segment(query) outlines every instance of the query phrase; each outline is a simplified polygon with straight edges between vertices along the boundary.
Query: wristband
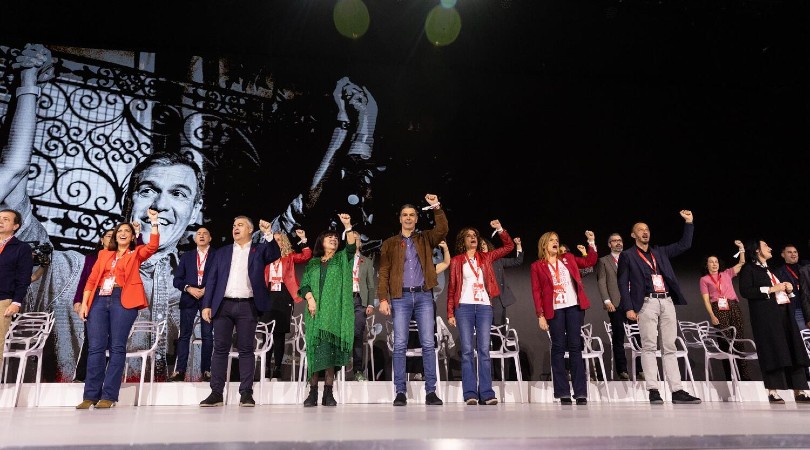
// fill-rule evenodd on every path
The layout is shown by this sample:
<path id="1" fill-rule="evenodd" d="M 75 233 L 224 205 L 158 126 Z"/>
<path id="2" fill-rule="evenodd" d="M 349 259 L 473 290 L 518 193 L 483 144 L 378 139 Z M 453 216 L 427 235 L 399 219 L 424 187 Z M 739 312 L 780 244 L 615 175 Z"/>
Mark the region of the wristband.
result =
<path id="1" fill-rule="evenodd" d="M 41 93 L 41 88 L 37 86 L 22 86 L 17 88 L 15 94 L 17 98 L 23 95 L 29 94 L 33 94 L 38 97 Z"/>

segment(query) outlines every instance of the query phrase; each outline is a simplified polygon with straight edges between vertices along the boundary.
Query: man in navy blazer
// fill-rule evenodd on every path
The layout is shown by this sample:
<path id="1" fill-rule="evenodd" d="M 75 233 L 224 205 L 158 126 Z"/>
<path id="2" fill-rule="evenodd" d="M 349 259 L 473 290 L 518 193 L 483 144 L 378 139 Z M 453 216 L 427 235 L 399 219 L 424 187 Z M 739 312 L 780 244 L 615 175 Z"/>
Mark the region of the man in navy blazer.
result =
<path id="1" fill-rule="evenodd" d="M 691 247 L 694 229 L 692 212 L 684 209 L 679 213 L 685 221 L 682 237 L 678 242 L 663 246 L 650 247 L 650 231 L 647 224 L 640 222 L 633 225 L 631 236 L 635 241 L 635 245 L 623 251 L 619 257 L 617 271 L 618 284 L 621 296 L 621 309 L 625 311 L 629 320 L 638 322 L 642 347 L 641 364 L 646 377 L 646 386 L 649 391 L 649 399 L 651 404 L 663 404 L 659 391 L 658 370 L 656 354 L 660 333 L 661 343 L 662 364 L 671 388 L 673 403 L 701 403 L 700 399 L 691 395 L 682 389 L 680 373 L 676 355 L 677 320 L 674 305 L 685 305 L 687 300 L 681 291 L 669 258 L 680 255 Z"/>
<path id="2" fill-rule="evenodd" d="M 16 238 L 15 234 L 22 224 L 21 214 L 17 211 L 3 208 L 0 212 L 0 364 L 2 359 L 6 333 L 10 327 L 13 315 L 20 312 L 31 281 L 33 267 L 32 247 Z"/>
<path id="3" fill-rule="evenodd" d="M 196 246 L 195 250 L 186 252 L 180 257 L 178 265 L 175 269 L 173 283 L 174 287 L 182 291 L 179 304 L 180 316 L 180 323 L 179 336 L 177 344 L 177 360 L 175 370 L 169 381 L 183 382 L 185 378 L 192 334 L 196 317 L 201 310 L 207 275 L 215 250 L 210 246 L 211 238 L 209 230 L 204 227 L 199 227 L 195 233 L 194 240 Z M 200 367 L 203 381 L 210 381 L 211 377 L 210 367 L 213 348 L 213 325 L 206 321 L 200 321 L 201 348 Z"/>
<path id="4" fill-rule="evenodd" d="M 262 312 L 270 309 L 271 303 L 270 296 L 265 283 L 264 272 L 266 265 L 280 258 L 280 250 L 272 235 L 270 222 L 260 220 L 260 227 L 266 242 L 252 244 L 253 221 L 245 216 L 237 216 L 234 220 L 232 231 L 234 243 L 218 249 L 208 270 L 203 301 L 202 319 L 210 323 L 213 319 L 214 335 L 214 348 L 211 365 L 211 394 L 199 404 L 203 407 L 223 406 L 223 391 L 226 381 L 227 360 L 231 347 L 232 337 L 235 327 L 237 338 L 237 348 L 239 355 L 240 391 L 240 406 L 255 407 L 255 402 L 252 396 L 253 376 L 255 363 L 254 342 L 258 319 Z"/>

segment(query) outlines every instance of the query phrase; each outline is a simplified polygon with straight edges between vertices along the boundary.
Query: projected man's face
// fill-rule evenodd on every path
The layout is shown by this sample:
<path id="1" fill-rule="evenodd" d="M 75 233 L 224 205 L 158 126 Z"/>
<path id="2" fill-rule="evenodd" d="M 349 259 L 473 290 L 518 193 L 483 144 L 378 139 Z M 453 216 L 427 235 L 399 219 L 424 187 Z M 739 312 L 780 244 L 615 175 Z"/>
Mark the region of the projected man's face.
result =
<path id="1" fill-rule="evenodd" d="M 194 221 L 202 206 L 202 202 L 199 198 L 195 173 L 190 167 L 183 165 L 176 165 L 160 166 L 156 165 L 148 168 L 143 171 L 133 193 L 133 219 L 141 221 L 143 233 L 147 235 L 152 231 L 146 211 L 151 208 L 159 212 L 160 236 L 160 250 L 175 246 L 183 235 L 187 227 Z"/>

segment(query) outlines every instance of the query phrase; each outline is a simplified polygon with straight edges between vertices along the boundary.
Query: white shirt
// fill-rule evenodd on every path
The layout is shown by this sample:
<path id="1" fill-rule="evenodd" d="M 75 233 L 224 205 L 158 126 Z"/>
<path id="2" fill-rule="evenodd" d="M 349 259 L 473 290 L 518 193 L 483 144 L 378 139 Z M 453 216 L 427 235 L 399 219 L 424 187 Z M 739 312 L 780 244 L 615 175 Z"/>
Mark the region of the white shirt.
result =
<path id="1" fill-rule="evenodd" d="M 224 296 L 230 298 L 248 298 L 253 297 L 253 292 L 248 275 L 248 261 L 252 243 L 248 242 L 243 247 L 236 243 L 233 244 L 233 251 L 229 275 L 225 290 Z"/>

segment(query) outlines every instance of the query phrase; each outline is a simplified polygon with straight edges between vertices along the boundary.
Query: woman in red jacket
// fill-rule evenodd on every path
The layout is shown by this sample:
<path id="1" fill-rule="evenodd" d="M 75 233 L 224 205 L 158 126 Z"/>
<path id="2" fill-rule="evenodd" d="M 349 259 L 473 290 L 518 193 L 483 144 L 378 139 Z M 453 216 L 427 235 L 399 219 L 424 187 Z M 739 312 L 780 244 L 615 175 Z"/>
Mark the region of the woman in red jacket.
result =
<path id="1" fill-rule="evenodd" d="M 594 232 L 586 230 L 585 235 L 592 251 L 587 252 L 583 245 L 576 246 L 584 256 L 578 257 L 571 252 L 561 253 L 558 233 L 551 231 L 543 234 L 538 241 L 538 260 L 531 265 L 531 273 L 532 291 L 540 328 L 544 331 L 549 331 L 551 342 L 551 361 L 554 390 L 554 397 L 559 398 L 562 405 L 571 405 L 571 390 L 565 370 L 565 352 L 569 353 L 574 396 L 578 405 L 587 404 L 587 388 L 582 350 L 581 328 L 584 322 L 585 310 L 589 309 L 590 304 L 584 290 L 579 269 L 594 266 L 598 260 L 594 239 Z"/>
<path id="2" fill-rule="evenodd" d="M 121 223 L 115 227 L 112 240 L 106 249 L 100 250 L 85 287 L 79 315 L 86 322 L 89 350 L 83 400 L 75 409 L 104 408 L 112 408 L 118 400 L 125 362 L 126 349 L 129 333 L 140 309 L 146 308 L 148 304 L 139 269 L 141 264 L 155 253 L 159 245 L 158 222 L 158 212 L 149 208 L 148 213 L 152 228 L 149 244 L 136 246 L 136 238 L 133 226 L 129 223 Z M 105 353 L 109 344 L 110 355 L 108 364 Z"/>
<path id="3" fill-rule="evenodd" d="M 452 326 L 458 326 L 461 345 L 461 357 L 463 398 L 467 405 L 496 405 L 498 401 L 492 388 L 491 360 L 489 355 L 490 343 L 490 330 L 493 319 L 493 312 L 491 298 L 498 296 L 500 292 L 492 266 L 492 262 L 509 254 L 515 246 L 510 236 L 501 226 L 499 220 L 492 220 L 490 224 L 498 233 L 503 244 L 500 248 L 491 250 L 485 253 L 478 250 L 481 237 L 475 228 L 463 228 L 456 237 L 456 250 L 459 254 L 450 260 L 450 279 L 447 292 L 447 303 L 448 323 Z M 473 366 L 473 341 L 475 335 L 475 348 L 478 354 L 478 375 L 476 380 L 476 370 Z"/>
<path id="4" fill-rule="evenodd" d="M 275 319 L 273 335 L 273 344 L 270 351 L 272 351 L 275 368 L 271 370 L 271 360 L 267 359 L 267 372 L 272 374 L 270 378 L 281 379 L 282 362 L 285 348 L 285 335 L 290 332 L 293 304 L 303 301 L 302 297 L 298 296 L 299 282 L 296 276 L 295 264 L 307 262 L 312 258 L 312 251 L 307 245 L 307 239 L 304 230 L 299 228 L 294 231 L 298 239 L 296 245 L 300 248 L 300 252 L 295 251 L 286 233 L 276 232 L 273 235 L 281 251 L 281 258 L 265 267 L 265 278 L 272 302 L 270 311 L 265 311 L 261 319 L 264 323 Z"/>

